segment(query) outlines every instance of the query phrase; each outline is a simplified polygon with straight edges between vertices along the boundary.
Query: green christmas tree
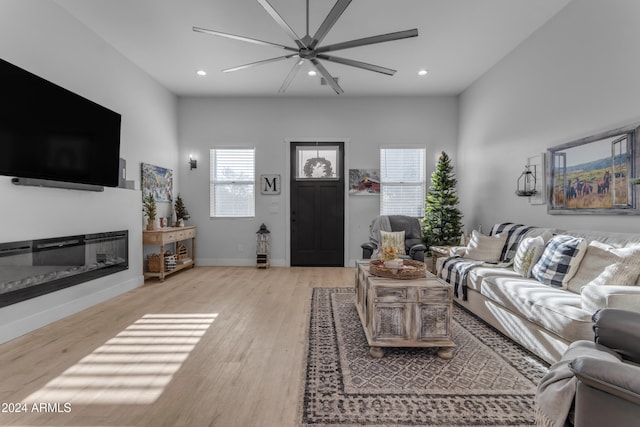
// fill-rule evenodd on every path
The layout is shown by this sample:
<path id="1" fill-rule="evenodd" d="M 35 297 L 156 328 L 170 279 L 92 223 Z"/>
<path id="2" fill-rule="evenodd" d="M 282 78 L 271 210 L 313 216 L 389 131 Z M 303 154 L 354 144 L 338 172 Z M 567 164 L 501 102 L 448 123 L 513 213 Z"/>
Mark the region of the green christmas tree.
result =
<path id="1" fill-rule="evenodd" d="M 179 193 L 174 204 L 174 208 L 176 216 L 176 218 L 178 221 L 181 219 L 184 221 L 188 220 L 190 217 L 189 213 L 184 204 L 183 200 L 180 195 Z"/>
<path id="2" fill-rule="evenodd" d="M 425 216 L 423 218 L 423 234 L 427 247 L 441 245 L 459 245 L 463 225 L 461 222 L 462 216 L 457 206 L 459 202 L 455 189 L 457 182 L 449 156 L 443 151 L 439 159 L 436 169 L 431 176 L 431 181 L 426 200 Z"/>
<path id="3" fill-rule="evenodd" d="M 154 230 L 154 221 L 156 218 L 156 202 L 152 193 L 148 193 L 147 195 L 143 197 L 143 203 L 142 208 L 143 212 L 147 217 L 147 230 Z"/>

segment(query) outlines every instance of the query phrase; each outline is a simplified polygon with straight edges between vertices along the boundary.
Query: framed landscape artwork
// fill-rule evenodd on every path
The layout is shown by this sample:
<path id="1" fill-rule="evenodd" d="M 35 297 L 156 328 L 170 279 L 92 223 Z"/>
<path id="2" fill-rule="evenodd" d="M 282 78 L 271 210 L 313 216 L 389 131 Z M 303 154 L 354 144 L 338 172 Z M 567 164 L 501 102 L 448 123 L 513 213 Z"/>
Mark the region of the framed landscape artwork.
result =
<path id="1" fill-rule="evenodd" d="M 640 214 L 637 205 L 637 186 L 632 185 L 637 172 L 638 162 L 638 126 L 635 125 L 602 133 L 548 149 L 548 179 L 549 191 L 548 210 L 550 214 Z"/>

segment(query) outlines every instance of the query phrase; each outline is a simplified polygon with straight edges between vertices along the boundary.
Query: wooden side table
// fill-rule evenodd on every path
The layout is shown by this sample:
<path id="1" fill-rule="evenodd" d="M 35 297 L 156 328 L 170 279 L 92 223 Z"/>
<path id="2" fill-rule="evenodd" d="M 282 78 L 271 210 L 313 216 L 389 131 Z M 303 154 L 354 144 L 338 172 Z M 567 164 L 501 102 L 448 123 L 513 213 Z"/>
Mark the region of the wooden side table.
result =
<path id="1" fill-rule="evenodd" d="M 432 246 L 428 249 L 430 249 L 432 256 L 432 265 L 431 272 L 436 275 L 436 267 L 437 259 L 441 257 L 446 257 L 450 256 L 451 246 Z"/>
<path id="2" fill-rule="evenodd" d="M 186 227 L 170 227 L 147 231 L 143 231 L 143 245 L 155 245 L 159 246 L 161 260 L 159 271 L 153 272 L 148 271 L 144 272 L 144 278 L 154 277 L 158 277 L 160 281 L 164 281 L 166 275 L 176 272 L 188 267 L 195 267 L 195 248 L 196 228 L 191 225 Z M 190 257 L 184 260 L 180 260 L 174 269 L 170 270 L 165 269 L 164 261 L 165 245 L 173 244 L 190 239 L 191 243 Z"/>

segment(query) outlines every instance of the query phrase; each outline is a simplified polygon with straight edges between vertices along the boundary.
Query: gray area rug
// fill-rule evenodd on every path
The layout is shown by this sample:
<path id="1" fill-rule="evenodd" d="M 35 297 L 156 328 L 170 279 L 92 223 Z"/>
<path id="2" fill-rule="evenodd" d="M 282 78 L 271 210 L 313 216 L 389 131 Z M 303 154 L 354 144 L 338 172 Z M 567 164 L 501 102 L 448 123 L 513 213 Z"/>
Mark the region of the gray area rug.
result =
<path id="1" fill-rule="evenodd" d="M 303 426 L 516 426 L 535 425 L 535 409 L 534 396 L 537 383 L 547 370 L 547 364 L 511 341 L 464 309 L 454 304 L 454 340 L 457 345 L 453 360 L 442 360 L 436 354 L 436 348 L 385 348 L 385 357 L 378 359 L 370 358 L 368 344 L 354 305 L 354 288 L 314 288 L 312 297 L 303 395 L 301 402 L 301 422 Z"/>

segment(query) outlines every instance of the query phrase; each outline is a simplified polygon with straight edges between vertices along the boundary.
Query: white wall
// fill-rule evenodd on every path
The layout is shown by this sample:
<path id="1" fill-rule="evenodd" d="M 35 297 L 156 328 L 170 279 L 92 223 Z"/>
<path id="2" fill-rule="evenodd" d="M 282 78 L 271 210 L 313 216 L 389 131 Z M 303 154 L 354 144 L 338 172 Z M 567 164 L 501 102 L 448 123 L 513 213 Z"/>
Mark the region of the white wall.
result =
<path id="1" fill-rule="evenodd" d="M 463 93 L 460 98 L 460 122 L 458 156 L 459 195 L 467 229 L 483 224 L 485 232 L 491 224 L 504 220 L 569 229 L 584 228 L 607 231 L 637 231 L 640 227 L 640 218 L 636 216 L 586 215 L 547 215 L 547 205 L 529 205 L 525 199 L 514 196 L 516 181 L 528 157 L 544 152 L 548 148 L 621 126 L 640 122 L 640 87 L 638 76 L 640 57 L 638 53 L 640 2 L 633 0 L 574 0 L 557 15 Z"/>
<path id="2" fill-rule="evenodd" d="M 198 160 L 198 168 L 191 171 L 187 168 L 180 169 L 181 193 L 192 217 L 189 224 L 198 226 L 197 255 L 199 264 L 220 265 L 255 265 L 255 233 L 263 221 L 271 231 L 271 258 L 274 265 L 288 265 L 288 193 L 287 140 L 306 139 L 347 139 L 345 170 L 360 168 L 379 168 L 379 146 L 384 145 L 419 145 L 427 147 L 427 171 L 430 177 L 439 153 L 444 150 L 454 158 L 457 135 L 457 99 L 453 97 L 348 98 L 337 96 L 333 98 L 180 98 L 179 103 L 179 121 L 180 159 L 186 160 L 191 152 Z M 286 189 L 278 196 L 256 195 L 256 217 L 251 219 L 210 219 L 208 191 L 209 179 L 209 149 L 215 146 L 256 146 L 256 174 L 281 174 Z M 346 263 L 352 266 L 355 259 L 361 258 L 360 244 L 368 240 L 368 228 L 372 218 L 379 214 L 379 197 L 347 196 Z"/>
<path id="3" fill-rule="evenodd" d="M 0 242 L 129 229 L 129 270 L 0 309 L 0 343 L 142 284 L 142 222 L 140 186 L 140 161 L 177 169 L 177 102 L 175 97 L 54 3 L 49 1 L 2 0 L 0 16 L 0 57 L 10 62 L 117 112 L 122 115 L 121 156 L 127 160 L 127 178 L 136 181 L 137 191 L 107 188 L 103 194 L 72 190 L 18 187 L 11 184 L 11 177 L 0 177 Z"/>

